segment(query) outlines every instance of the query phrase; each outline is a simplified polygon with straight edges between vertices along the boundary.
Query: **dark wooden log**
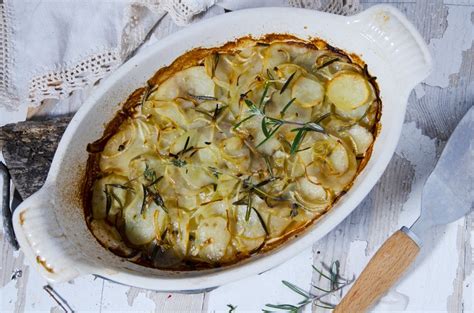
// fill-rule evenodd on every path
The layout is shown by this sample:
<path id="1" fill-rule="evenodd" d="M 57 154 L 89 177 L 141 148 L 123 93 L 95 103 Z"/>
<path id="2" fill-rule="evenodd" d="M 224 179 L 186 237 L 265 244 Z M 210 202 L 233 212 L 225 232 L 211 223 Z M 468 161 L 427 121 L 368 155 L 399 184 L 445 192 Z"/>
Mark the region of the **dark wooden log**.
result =
<path id="1" fill-rule="evenodd" d="M 26 121 L 14 124 L 10 124 L 0 127 L 0 144 L 5 162 L 9 170 L 12 180 L 20 195 L 24 199 L 32 194 L 39 189 L 43 185 L 46 178 L 56 149 L 65 129 L 72 117 L 70 115 L 39 120 Z"/>

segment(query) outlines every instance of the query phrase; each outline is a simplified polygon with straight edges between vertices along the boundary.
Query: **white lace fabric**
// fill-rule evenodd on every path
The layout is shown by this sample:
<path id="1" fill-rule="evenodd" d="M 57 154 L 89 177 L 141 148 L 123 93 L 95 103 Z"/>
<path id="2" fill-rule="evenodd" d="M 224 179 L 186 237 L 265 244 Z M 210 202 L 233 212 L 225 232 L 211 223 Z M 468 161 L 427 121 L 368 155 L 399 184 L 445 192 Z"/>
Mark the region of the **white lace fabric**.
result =
<path id="1" fill-rule="evenodd" d="M 87 90 L 118 67 L 140 46 L 163 16 L 168 13 L 177 25 L 186 25 L 191 23 L 195 15 L 204 11 L 215 4 L 216 0 L 129 0 L 115 1 L 73 0 L 61 2 L 55 1 L 25 0 L 27 1 L 6 0 L 0 6 L 0 109 L 17 110 L 22 106 L 35 107 L 47 100 L 61 100 L 58 105 L 66 101 L 71 94 L 78 90 Z M 357 0 L 279 0 L 277 5 L 311 8 L 338 14 L 348 15 L 356 13 L 359 7 Z M 233 9 L 237 8 L 275 5 L 276 1 L 260 0 L 219 0 L 217 4 L 230 3 Z"/>

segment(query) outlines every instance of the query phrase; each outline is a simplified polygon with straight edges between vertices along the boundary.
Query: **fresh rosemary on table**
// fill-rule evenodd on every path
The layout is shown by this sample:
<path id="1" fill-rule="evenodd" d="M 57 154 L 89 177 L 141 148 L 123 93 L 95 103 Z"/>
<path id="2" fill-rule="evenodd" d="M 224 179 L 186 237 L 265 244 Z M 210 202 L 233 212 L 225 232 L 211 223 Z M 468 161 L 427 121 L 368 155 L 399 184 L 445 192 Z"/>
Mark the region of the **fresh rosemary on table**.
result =
<path id="1" fill-rule="evenodd" d="M 227 306 L 229 309 L 228 313 L 234 313 L 237 307 L 238 306 L 235 306 L 231 304 L 227 304 Z"/>
<path id="2" fill-rule="evenodd" d="M 335 261 L 330 266 L 327 274 L 313 265 L 313 270 L 317 272 L 321 277 L 327 279 L 330 284 L 330 289 L 325 289 L 312 284 L 312 286 L 321 293 L 315 294 L 307 291 L 287 281 L 283 280 L 282 282 L 284 286 L 303 297 L 303 300 L 295 304 L 266 304 L 264 309 L 261 310 L 266 313 L 273 312 L 276 310 L 292 313 L 299 313 L 303 308 L 309 304 L 322 308 L 329 309 L 334 309 L 336 305 L 322 300 L 323 298 L 336 293 L 352 283 L 355 279 L 355 276 L 351 279 L 346 279 L 340 276 L 340 265 L 339 261 Z"/>

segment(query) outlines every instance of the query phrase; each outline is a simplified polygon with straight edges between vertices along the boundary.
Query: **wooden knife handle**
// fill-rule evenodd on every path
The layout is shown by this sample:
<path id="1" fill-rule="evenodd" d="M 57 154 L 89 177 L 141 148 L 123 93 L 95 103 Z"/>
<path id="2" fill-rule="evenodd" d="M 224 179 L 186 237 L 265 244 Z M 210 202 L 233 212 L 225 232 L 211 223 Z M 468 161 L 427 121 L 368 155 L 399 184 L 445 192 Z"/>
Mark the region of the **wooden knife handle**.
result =
<path id="1" fill-rule="evenodd" d="M 365 268 L 349 291 L 333 311 L 335 313 L 354 313 L 365 312 L 383 295 L 387 292 L 392 285 L 394 285 L 415 259 L 420 249 L 419 245 L 407 233 L 409 230 L 405 227 L 396 232 L 389 238 L 385 242 L 376 253 Z"/>

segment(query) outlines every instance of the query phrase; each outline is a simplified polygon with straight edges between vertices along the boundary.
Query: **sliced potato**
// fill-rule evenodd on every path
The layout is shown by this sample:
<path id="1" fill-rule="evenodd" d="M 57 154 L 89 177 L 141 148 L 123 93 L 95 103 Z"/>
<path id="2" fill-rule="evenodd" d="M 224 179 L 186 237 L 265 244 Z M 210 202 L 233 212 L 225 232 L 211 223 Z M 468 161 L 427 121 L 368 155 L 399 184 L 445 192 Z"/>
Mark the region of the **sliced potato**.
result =
<path id="1" fill-rule="evenodd" d="M 100 164 L 101 171 L 114 171 L 122 175 L 126 176 L 130 160 L 140 155 L 154 150 L 157 142 L 159 132 L 156 126 L 145 122 L 140 119 L 135 119 L 131 120 L 128 120 L 120 127 L 118 132 L 107 142 L 101 155 Z"/>
<path id="2" fill-rule="evenodd" d="M 363 155 L 367 150 L 369 148 L 373 141 L 373 136 L 371 132 L 370 132 L 365 128 L 361 126 L 356 124 L 349 129 L 348 132 L 354 142 L 356 154 L 361 155 Z"/>
<path id="3" fill-rule="evenodd" d="M 366 79 L 360 74 L 352 72 L 345 72 L 335 77 L 328 83 L 327 92 L 328 99 L 338 108 L 345 111 L 349 111 L 358 108 L 366 103 L 370 96 L 370 88 Z"/>
<path id="4" fill-rule="evenodd" d="M 222 217 L 211 217 L 204 220 L 197 226 L 195 244 L 199 252 L 199 256 L 204 260 L 214 262 L 220 260 L 225 255 L 231 236 L 227 228 L 227 220 Z"/>
<path id="5" fill-rule="evenodd" d="M 92 215 L 94 219 L 105 219 L 109 216 L 111 218 L 121 210 L 127 201 L 127 192 L 132 192 L 126 189 L 128 181 L 126 177 L 112 174 L 95 181 L 92 188 L 92 200 L 91 204 L 92 208 Z M 109 206 L 109 212 L 107 212 L 107 203 Z M 123 188 L 117 187 L 118 186 L 123 186 Z"/>
<path id="6" fill-rule="evenodd" d="M 144 206 L 144 195 L 143 188 L 135 183 L 134 188 L 135 191 L 131 200 L 123 210 L 123 215 L 125 222 L 125 231 L 128 241 L 135 245 L 143 245 L 151 242 L 155 237 L 155 211 L 160 209 L 153 201 L 147 202 Z"/>
<path id="7" fill-rule="evenodd" d="M 183 69 L 173 73 L 156 86 L 146 100 L 127 110 L 128 117 L 106 144 L 99 160 L 100 172 L 92 187 L 90 228 L 103 244 L 135 261 L 139 260 L 153 267 L 176 270 L 221 266 L 271 248 L 287 236 L 298 232 L 327 211 L 336 197 L 346 190 L 356 175 L 359 162 L 356 157 L 364 156 L 375 139 L 370 131 L 377 121 L 379 109 L 376 89 L 366 71 L 341 53 L 331 51 L 320 44 L 314 50 L 310 45 L 297 42 L 274 41 L 269 44 L 259 43 L 252 39 L 238 40 L 235 47 L 214 52 L 191 64 L 180 64 Z M 310 129 L 317 122 L 324 131 Z M 301 129 L 305 130 L 303 137 L 297 137 Z"/>
<path id="8" fill-rule="evenodd" d="M 292 97 L 296 99 L 296 102 L 305 108 L 312 107 L 321 104 L 324 98 L 324 87 L 316 80 L 301 76 L 294 83 L 292 90 Z"/>
<path id="9" fill-rule="evenodd" d="M 162 83 L 155 92 L 150 95 L 148 99 L 155 100 L 169 101 L 175 99 L 178 97 L 186 97 L 190 94 L 200 96 L 215 96 L 215 85 L 212 79 L 207 74 L 204 66 L 194 66 L 178 72 Z"/>

